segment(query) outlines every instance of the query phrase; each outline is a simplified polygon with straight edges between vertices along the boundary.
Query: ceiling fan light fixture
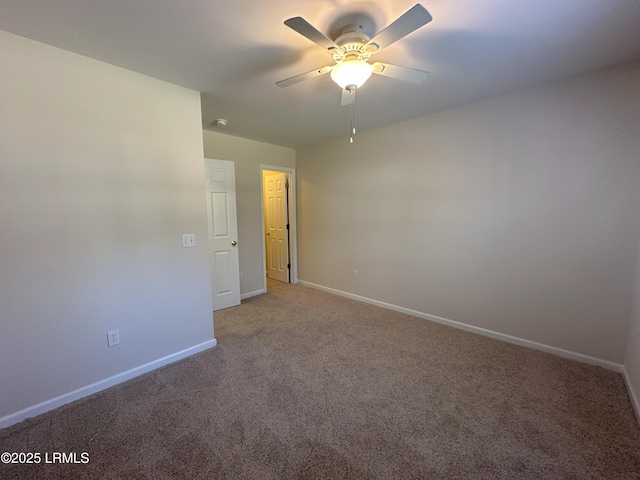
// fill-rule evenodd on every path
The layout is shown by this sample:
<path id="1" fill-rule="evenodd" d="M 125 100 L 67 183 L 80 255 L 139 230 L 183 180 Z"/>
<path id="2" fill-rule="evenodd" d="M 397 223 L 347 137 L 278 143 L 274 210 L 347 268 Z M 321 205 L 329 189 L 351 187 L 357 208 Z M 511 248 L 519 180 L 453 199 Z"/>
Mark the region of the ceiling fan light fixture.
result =
<path id="1" fill-rule="evenodd" d="M 331 71 L 331 79 L 343 89 L 350 85 L 354 85 L 358 88 L 360 88 L 372 74 L 372 65 L 361 59 L 356 59 L 352 60 L 345 60 L 335 65 Z"/>

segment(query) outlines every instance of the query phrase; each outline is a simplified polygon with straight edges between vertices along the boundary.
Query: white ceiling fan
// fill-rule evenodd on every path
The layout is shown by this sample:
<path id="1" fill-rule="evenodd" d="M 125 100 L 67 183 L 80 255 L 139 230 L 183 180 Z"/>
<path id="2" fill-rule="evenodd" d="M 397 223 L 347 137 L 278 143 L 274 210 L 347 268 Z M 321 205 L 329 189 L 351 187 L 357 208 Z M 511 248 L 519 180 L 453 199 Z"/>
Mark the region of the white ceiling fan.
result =
<path id="1" fill-rule="evenodd" d="M 340 36 L 333 41 L 301 17 L 290 18 L 283 23 L 327 51 L 333 58 L 335 64 L 323 67 L 279 81 L 276 85 L 284 87 L 331 72 L 331 77 L 342 89 L 342 105 L 354 104 L 355 92 L 373 73 L 413 83 L 420 84 L 427 78 L 428 72 L 379 62 L 369 63 L 370 57 L 431 21 L 432 17 L 422 5 L 417 4 L 372 38 L 368 37 L 357 24 L 351 24 L 342 28 Z"/>

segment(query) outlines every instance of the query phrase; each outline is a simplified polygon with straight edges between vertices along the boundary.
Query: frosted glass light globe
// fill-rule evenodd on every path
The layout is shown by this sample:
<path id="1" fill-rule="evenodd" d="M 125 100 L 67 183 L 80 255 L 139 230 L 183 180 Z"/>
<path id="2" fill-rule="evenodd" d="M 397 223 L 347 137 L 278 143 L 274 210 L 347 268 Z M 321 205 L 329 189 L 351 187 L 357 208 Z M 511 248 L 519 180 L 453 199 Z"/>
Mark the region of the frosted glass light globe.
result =
<path id="1" fill-rule="evenodd" d="M 372 74 L 372 65 L 360 59 L 354 60 L 346 60 L 339 63 L 331 70 L 331 78 L 336 83 L 344 90 L 349 85 L 354 85 L 358 88 L 360 88 Z"/>

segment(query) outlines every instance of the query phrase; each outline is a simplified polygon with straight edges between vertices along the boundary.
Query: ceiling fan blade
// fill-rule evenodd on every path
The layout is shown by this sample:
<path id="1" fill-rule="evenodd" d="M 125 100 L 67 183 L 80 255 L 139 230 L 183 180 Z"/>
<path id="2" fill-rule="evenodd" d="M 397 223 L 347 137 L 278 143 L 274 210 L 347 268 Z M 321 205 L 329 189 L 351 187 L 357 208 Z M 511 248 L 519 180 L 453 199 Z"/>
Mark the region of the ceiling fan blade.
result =
<path id="1" fill-rule="evenodd" d="M 292 17 L 283 23 L 322 48 L 328 50 L 337 49 L 338 47 L 334 42 L 301 17 Z"/>
<path id="2" fill-rule="evenodd" d="M 420 84 L 428 77 L 429 73 L 424 71 L 378 62 L 373 64 L 372 73 L 381 75 L 409 82 L 416 84 Z"/>
<path id="3" fill-rule="evenodd" d="M 282 88 L 289 86 L 296 83 L 328 73 L 332 70 L 333 66 L 326 66 L 320 68 L 276 82 L 276 85 Z"/>
<path id="4" fill-rule="evenodd" d="M 356 91 L 355 89 L 349 90 L 345 88 L 345 89 L 342 90 L 341 105 L 342 106 L 350 105 L 355 102 L 355 97 Z"/>
<path id="5" fill-rule="evenodd" d="M 398 40 L 430 22 L 433 18 L 429 13 L 422 5 L 417 4 L 410 9 L 380 32 L 373 37 L 367 44 L 370 50 L 376 51 L 387 47 Z"/>

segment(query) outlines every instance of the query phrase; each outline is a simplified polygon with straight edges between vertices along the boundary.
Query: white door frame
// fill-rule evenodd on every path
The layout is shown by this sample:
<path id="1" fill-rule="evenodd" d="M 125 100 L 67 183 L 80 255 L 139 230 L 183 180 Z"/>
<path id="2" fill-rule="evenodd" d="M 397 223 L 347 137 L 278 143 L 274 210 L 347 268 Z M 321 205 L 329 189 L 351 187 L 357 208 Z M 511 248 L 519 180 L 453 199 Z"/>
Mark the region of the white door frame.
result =
<path id="1" fill-rule="evenodd" d="M 296 194 L 295 190 L 296 184 L 295 169 L 286 167 L 262 164 L 260 164 L 260 189 L 261 223 L 260 227 L 262 234 L 262 266 L 264 287 L 264 291 L 267 291 L 266 256 L 266 248 L 264 230 L 265 221 L 264 214 L 264 192 L 263 171 L 267 170 L 288 173 L 290 176 L 290 187 L 288 192 L 289 198 L 289 247 L 291 267 L 290 270 L 290 279 L 291 283 L 298 283 L 297 252 L 297 238 L 296 215 Z"/>
<path id="2" fill-rule="evenodd" d="M 291 179 L 288 173 L 267 170 L 263 170 L 263 188 L 265 189 L 264 200 L 266 259 L 267 278 L 272 278 L 284 282 L 290 282 L 291 273 L 290 230 L 289 192 Z"/>

